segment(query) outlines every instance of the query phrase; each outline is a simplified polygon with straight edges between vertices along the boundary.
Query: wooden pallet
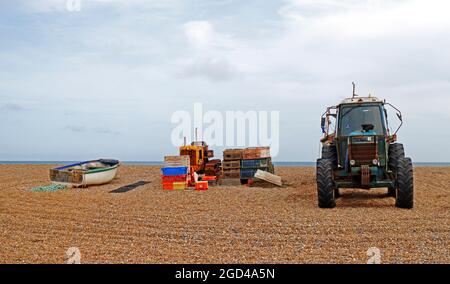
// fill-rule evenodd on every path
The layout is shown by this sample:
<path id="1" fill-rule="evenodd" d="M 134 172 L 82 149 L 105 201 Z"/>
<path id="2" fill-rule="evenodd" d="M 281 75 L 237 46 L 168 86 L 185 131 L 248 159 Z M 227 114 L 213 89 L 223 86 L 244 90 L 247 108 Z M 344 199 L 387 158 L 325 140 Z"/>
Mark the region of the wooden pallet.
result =
<path id="1" fill-rule="evenodd" d="M 229 169 L 225 170 L 224 168 L 223 173 L 223 178 L 225 179 L 230 178 L 234 178 L 239 179 L 240 177 L 240 169 Z"/>
<path id="2" fill-rule="evenodd" d="M 229 161 L 238 160 L 242 159 L 242 154 L 243 150 L 241 149 L 228 149 L 224 151 L 223 154 L 224 161 Z"/>
<path id="3" fill-rule="evenodd" d="M 228 169 L 240 169 L 241 165 L 241 160 L 225 160 L 227 161 L 223 161 L 223 169 L 227 170 Z"/>

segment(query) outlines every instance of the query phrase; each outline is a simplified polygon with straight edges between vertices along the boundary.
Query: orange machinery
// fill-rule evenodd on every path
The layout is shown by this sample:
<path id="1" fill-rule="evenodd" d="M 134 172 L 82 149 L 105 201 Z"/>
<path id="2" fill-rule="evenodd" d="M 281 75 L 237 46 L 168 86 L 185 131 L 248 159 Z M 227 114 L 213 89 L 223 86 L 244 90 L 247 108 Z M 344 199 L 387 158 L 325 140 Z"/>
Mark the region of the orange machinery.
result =
<path id="1" fill-rule="evenodd" d="M 199 174 L 204 174 L 208 176 L 215 176 L 220 177 L 222 169 L 221 160 L 219 159 L 209 159 L 214 157 L 214 151 L 208 149 L 207 143 L 203 141 L 198 141 L 196 142 L 192 142 L 191 145 L 185 145 L 180 147 L 180 155 L 188 155 L 190 158 L 190 165 L 192 170 Z"/>

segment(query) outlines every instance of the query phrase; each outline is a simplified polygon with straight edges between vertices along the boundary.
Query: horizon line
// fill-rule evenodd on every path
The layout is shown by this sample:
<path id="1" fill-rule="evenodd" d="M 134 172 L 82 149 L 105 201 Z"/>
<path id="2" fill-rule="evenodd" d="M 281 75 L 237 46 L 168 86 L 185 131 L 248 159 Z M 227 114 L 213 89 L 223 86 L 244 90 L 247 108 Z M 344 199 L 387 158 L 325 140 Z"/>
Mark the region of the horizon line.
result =
<path id="1" fill-rule="evenodd" d="M 0 164 L 5 163 L 49 163 L 74 162 L 78 162 L 82 160 L 0 160 Z M 164 161 L 162 160 L 119 160 L 120 162 L 125 163 L 164 163 Z M 428 161 L 422 162 L 424 161 L 414 162 L 413 160 L 413 164 L 450 164 L 450 161 Z M 316 163 L 316 161 L 272 161 L 275 163 Z"/>

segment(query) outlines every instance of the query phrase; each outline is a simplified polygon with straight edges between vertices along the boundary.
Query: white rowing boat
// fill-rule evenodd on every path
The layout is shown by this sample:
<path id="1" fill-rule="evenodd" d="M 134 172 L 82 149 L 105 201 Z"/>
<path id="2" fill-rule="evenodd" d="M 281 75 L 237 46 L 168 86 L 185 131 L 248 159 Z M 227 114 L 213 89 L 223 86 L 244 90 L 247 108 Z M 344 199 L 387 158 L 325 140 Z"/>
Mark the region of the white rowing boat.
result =
<path id="1" fill-rule="evenodd" d="M 82 186 L 99 185 L 109 183 L 116 177 L 118 168 L 120 164 L 120 162 L 116 160 L 102 159 L 97 160 L 86 161 L 52 169 L 50 171 L 50 180 L 55 184 L 59 184 L 77 186 Z"/>

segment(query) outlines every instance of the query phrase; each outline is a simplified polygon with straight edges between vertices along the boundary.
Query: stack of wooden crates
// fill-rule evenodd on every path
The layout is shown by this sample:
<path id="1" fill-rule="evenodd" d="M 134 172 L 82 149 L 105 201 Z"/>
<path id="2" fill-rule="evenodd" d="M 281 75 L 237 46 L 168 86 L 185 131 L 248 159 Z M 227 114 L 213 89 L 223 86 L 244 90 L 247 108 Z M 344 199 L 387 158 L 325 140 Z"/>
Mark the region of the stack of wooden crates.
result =
<path id="1" fill-rule="evenodd" d="M 164 160 L 164 167 L 161 169 L 162 173 L 162 183 L 163 189 L 168 190 L 183 190 L 187 188 L 189 179 L 190 160 L 189 156 L 182 155 L 184 156 L 166 156 Z"/>
<path id="2" fill-rule="evenodd" d="M 223 152 L 223 161 L 222 165 L 223 169 L 222 182 L 221 180 L 222 185 L 229 185 L 234 186 L 242 184 L 240 178 L 241 162 L 243 153 L 243 149 L 228 149 Z"/>
<path id="3" fill-rule="evenodd" d="M 274 168 L 270 153 L 270 147 L 251 147 L 253 148 L 239 149 L 228 149 L 223 152 L 223 176 L 222 185 L 239 185 L 243 183 L 245 184 L 249 179 L 253 179 L 258 169 L 267 172 L 274 173 Z"/>
<path id="4" fill-rule="evenodd" d="M 270 173 L 274 173 L 274 167 L 271 158 L 270 151 L 270 147 L 255 147 L 251 148 L 247 148 L 243 150 L 241 164 L 240 177 L 241 181 L 245 183 L 247 181 L 254 178 L 256 172 L 259 170 L 265 171 Z"/>

